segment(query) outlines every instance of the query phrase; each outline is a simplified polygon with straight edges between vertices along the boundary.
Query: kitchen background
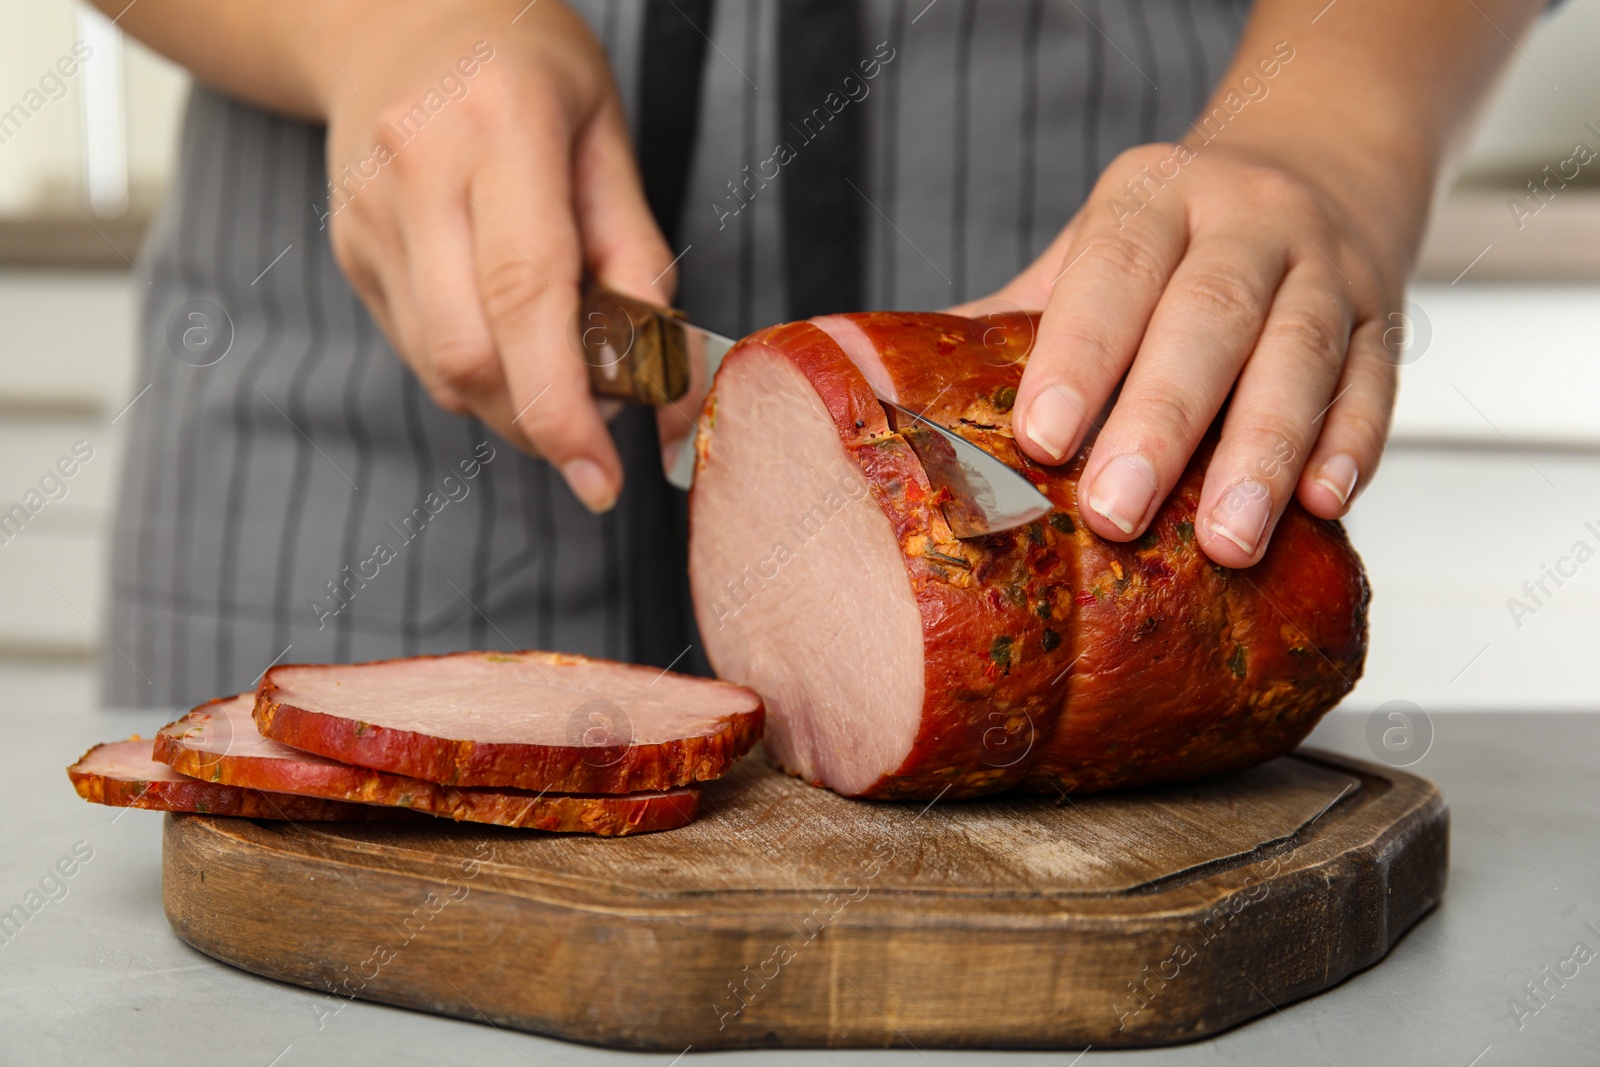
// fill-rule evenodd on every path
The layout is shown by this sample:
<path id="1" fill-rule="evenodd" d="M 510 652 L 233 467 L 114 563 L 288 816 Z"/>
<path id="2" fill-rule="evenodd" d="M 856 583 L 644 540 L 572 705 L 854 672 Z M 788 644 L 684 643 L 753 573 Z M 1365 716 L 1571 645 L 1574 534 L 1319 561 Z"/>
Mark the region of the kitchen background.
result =
<path id="1" fill-rule="evenodd" d="M 1383 469 L 1347 521 L 1375 588 L 1369 669 L 1345 708 L 1363 712 L 1400 699 L 1427 710 L 1600 708 L 1600 341 L 1600 62 L 1600 0 L 1567 0 L 1522 44 L 1458 181 L 1441 201 L 1412 294 L 1411 336 L 1393 439 Z M 0 530 L 0 668 L 13 708 L 23 712 L 90 701 L 105 583 L 107 542 L 126 409 L 144 385 L 133 377 L 132 340 L 142 280 L 130 262 L 169 172 L 187 79 L 180 71 L 120 35 L 106 19 L 64 0 L 7 0 L 0 22 L 0 511 L 19 501 L 67 456 L 75 474 L 44 486 L 53 499 L 19 531 Z M 1525 185 L 1584 162 L 1577 178 L 1536 200 Z M 51 72 L 81 41 L 93 55 L 68 79 Z"/>

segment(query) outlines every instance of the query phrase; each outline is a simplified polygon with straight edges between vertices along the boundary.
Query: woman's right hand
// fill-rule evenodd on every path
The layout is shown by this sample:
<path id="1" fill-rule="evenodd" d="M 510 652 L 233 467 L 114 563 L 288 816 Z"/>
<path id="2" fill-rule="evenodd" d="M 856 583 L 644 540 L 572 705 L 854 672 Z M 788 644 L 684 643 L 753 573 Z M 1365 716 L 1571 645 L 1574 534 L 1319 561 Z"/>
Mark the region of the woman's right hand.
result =
<path id="1" fill-rule="evenodd" d="M 578 285 L 585 271 L 616 291 L 668 306 L 675 286 L 671 253 L 645 202 L 620 101 L 603 52 L 581 17 L 557 0 L 473 1 L 433 7 L 348 5 L 358 11 L 331 27 L 325 85 L 332 245 L 337 261 L 396 349 L 442 408 L 475 415 L 509 441 L 552 462 L 591 511 L 608 510 L 621 490 L 622 464 L 589 387 L 577 335 Z"/>

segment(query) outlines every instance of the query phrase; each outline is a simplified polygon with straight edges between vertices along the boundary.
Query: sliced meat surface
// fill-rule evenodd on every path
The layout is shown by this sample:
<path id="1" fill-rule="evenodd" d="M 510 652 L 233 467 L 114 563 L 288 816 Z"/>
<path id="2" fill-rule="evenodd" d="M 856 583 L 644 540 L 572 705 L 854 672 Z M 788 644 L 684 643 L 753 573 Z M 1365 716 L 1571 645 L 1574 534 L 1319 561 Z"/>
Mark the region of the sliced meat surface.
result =
<path id="1" fill-rule="evenodd" d="M 900 402 L 896 383 L 890 375 L 874 342 L 852 315 L 837 314 L 813 318 L 810 322 L 828 334 L 858 369 L 876 396 L 896 403 Z"/>
<path id="2" fill-rule="evenodd" d="M 676 828 L 692 822 L 700 809 L 700 791 L 692 786 L 667 791 L 616 795 L 580 795 L 511 789 L 448 787 L 414 778 L 351 765 L 302 751 L 261 736 L 253 720 L 254 694 L 245 694 L 205 704 L 158 732 L 154 746 L 154 758 L 184 774 L 228 785 L 372 805 L 403 808 L 456 820 L 540 830 L 616 836 Z"/>
<path id="3" fill-rule="evenodd" d="M 254 718 L 263 736 L 340 761 L 446 785 L 510 787 L 538 791 L 614 794 L 665 790 L 718 777 L 760 738 L 764 716 L 762 702 L 752 691 L 732 684 L 578 656 L 540 652 L 509 653 L 465 652 L 350 665 L 278 666 L 267 671 L 256 694 Z"/>
<path id="4" fill-rule="evenodd" d="M 1291 502 L 1264 561 L 1245 571 L 1218 567 L 1201 553 L 1194 534 L 1199 493 L 1215 438 L 1204 443 L 1146 535 L 1133 543 L 1105 542 L 1081 524 L 1075 491 L 1088 451 L 1057 467 L 1040 467 L 1020 452 L 1011 436 L 1010 412 L 1037 326 L 1035 315 L 999 314 L 975 320 L 941 314 L 866 313 L 777 326 L 750 336 L 727 355 L 704 408 L 691 504 L 690 582 L 708 657 L 720 676 L 760 692 L 770 713 L 766 749 L 784 770 L 849 795 L 894 799 L 972 796 L 1015 787 L 1048 792 L 1089 791 L 1194 779 L 1249 766 L 1290 751 L 1355 682 L 1365 659 L 1368 586 L 1340 524 L 1317 519 Z M 916 455 L 888 420 L 874 392 L 920 412 L 979 445 L 1028 477 L 1057 507 L 1045 520 L 978 539 L 955 539 Z"/>
<path id="5" fill-rule="evenodd" d="M 874 502 L 862 469 L 841 445 L 835 417 L 801 366 L 784 353 L 764 346 L 749 346 L 718 376 L 714 447 L 697 472 L 692 501 L 692 568 L 699 626 L 720 676 L 758 684 L 769 715 L 768 750 L 780 765 L 849 794 L 864 792 L 908 758 L 922 724 L 925 679 L 922 621 L 892 519 Z M 800 328 L 815 336 L 790 341 L 791 352 L 825 361 L 837 352 L 831 341 L 813 328 Z M 881 408 L 873 402 L 867 412 L 887 434 Z"/>
<path id="6" fill-rule="evenodd" d="M 193 779 L 152 758 L 152 742 L 137 738 L 95 746 L 66 771 L 79 795 L 92 803 L 157 810 L 297 821 L 358 821 L 392 818 L 397 812 L 363 805 L 244 788 Z"/>

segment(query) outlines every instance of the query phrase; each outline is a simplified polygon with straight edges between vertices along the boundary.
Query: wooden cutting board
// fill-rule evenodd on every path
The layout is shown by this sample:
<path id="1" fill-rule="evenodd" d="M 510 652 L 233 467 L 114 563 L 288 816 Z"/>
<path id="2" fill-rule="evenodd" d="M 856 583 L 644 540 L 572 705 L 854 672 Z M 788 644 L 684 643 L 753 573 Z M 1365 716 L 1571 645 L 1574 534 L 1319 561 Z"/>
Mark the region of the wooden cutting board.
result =
<path id="1" fill-rule="evenodd" d="M 663 1050 L 788 1046 L 1054 1047 L 1154 1045 L 1202 1037 L 1326 988 L 1380 959 L 1399 936 L 1442 897 L 1447 873 L 1448 811 L 1432 783 L 1388 768 L 1304 749 L 1293 756 L 1203 785 L 1083 797 L 893 804 L 844 800 L 745 759 L 728 780 L 706 787 L 704 816 L 681 831 L 618 839 L 560 836 L 422 819 L 403 823 L 296 825 L 193 815 L 169 815 L 164 834 L 164 900 L 174 930 L 202 952 L 255 973 L 321 990 L 328 1013 L 353 996 L 608 1046 Z"/>

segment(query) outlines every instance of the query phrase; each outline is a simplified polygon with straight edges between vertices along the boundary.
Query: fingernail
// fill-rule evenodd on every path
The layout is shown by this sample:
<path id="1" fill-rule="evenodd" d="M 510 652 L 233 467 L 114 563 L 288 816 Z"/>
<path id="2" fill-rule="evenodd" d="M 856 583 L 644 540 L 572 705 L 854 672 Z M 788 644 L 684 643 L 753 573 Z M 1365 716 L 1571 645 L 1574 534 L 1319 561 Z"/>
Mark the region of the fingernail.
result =
<path id="1" fill-rule="evenodd" d="M 1112 523 L 1125 534 L 1131 534 L 1136 528 L 1153 501 L 1157 488 L 1156 476 L 1150 461 L 1138 453 L 1123 453 L 1110 460 L 1094 479 L 1088 499 L 1089 507 Z"/>
<path id="2" fill-rule="evenodd" d="M 1256 480 L 1249 479 L 1239 483 L 1226 492 L 1212 514 L 1210 525 L 1212 531 L 1233 543 L 1248 555 L 1253 555 L 1269 520 L 1272 507 L 1271 497 L 1266 487 Z"/>
<path id="3" fill-rule="evenodd" d="M 568 462 L 560 468 L 563 476 L 574 493 L 590 512 L 600 514 L 610 510 L 616 504 L 616 495 L 602 468 L 595 461 L 585 458 L 578 458 Z"/>
<path id="4" fill-rule="evenodd" d="M 1024 429 L 1029 439 L 1057 462 L 1064 460 L 1081 427 L 1083 419 L 1083 407 L 1076 397 L 1061 386 L 1050 386 L 1036 396 L 1026 409 Z"/>
<path id="5" fill-rule="evenodd" d="M 1343 454 L 1337 454 L 1323 463 L 1314 480 L 1318 484 L 1325 487 L 1336 496 L 1342 506 L 1347 504 L 1358 479 L 1358 467 L 1353 457 Z"/>

